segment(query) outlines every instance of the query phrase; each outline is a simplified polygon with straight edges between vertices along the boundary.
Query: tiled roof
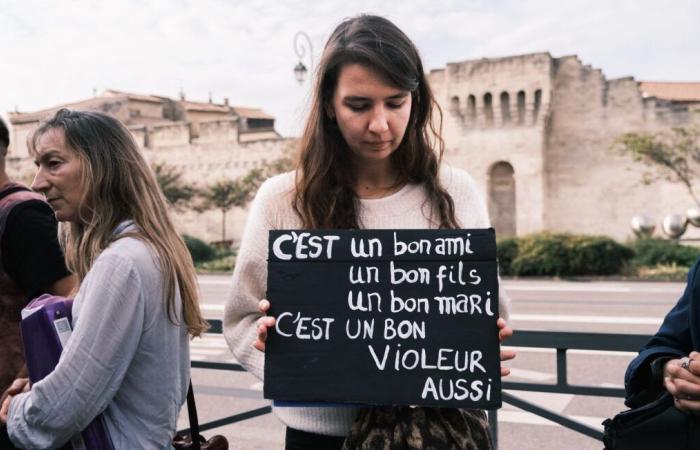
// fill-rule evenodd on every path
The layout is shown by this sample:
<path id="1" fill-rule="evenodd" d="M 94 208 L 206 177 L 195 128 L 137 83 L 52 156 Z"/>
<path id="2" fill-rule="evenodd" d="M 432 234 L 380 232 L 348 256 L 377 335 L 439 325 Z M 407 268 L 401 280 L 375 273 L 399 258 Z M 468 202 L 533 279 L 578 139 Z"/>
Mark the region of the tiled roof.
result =
<path id="1" fill-rule="evenodd" d="M 639 86 L 642 93 L 643 97 L 654 97 L 665 100 L 684 102 L 693 102 L 700 101 L 700 82 L 654 82 L 640 81 Z"/>
<path id="2" fill-rule="evenodd" d="M 274 117 L 265 112 L 261 109 L 257 108 L 237 107 L 232 107 L 233 111 L 236 115 L 244 118 L 263 119 L 274 119 Z"/>
<path id="3" fill-rule="evenodd" d="M 115 103 L 117 98 L 107 98 L 100 96 L 76 102 L 67 103 L 44 109 L 38 111 L 23 113 L 25 112 L 11 112 L 8 114 L 11 122 L 14 124 L 28 123 L 40 121 L 48 118 L 61 108 L 65 108 L 83 110 L 100 110 L 109 109 L 108 106 Z M 119 98 L 120 100 L 125 98 Z"/>

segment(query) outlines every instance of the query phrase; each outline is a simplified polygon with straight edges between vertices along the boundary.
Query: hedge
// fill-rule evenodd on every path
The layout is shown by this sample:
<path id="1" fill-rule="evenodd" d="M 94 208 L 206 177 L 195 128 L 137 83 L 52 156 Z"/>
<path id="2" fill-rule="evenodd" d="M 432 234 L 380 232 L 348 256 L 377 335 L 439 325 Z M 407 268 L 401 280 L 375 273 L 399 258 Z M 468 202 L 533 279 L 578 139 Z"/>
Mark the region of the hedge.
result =
<path id="1" fill-rule="evenodd" d="M 608 237 L 600 236 L 573 235 L 564 233 L 551 233 L 545 232 L 530 235 L 519 238 L 507 238 L 499 241 L 497 247 L 500 268 L 503 275 L 526 276 L 565 276 L 588 275 L 609 275 L 619 273 L 634 255 L 633 250 L 626 246 L 618 243 Z"/>

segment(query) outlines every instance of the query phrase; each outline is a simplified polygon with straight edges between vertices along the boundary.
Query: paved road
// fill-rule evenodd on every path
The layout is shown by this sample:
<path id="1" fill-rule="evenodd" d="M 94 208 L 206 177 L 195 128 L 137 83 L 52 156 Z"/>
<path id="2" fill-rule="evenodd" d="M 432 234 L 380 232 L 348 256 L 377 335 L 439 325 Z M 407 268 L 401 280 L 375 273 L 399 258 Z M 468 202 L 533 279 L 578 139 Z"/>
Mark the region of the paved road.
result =
<path id="1" fill-rule="evenodd" d="M 682 283 L 529 281 L 505 280 L 505 287 L 513 300 L 510 324 L 514 329 L 627 333 L 650 334 L 656 331 L 664 315 L 676 301 L 683 288 Z M 598 450 L 603 446 L 596 441 L 508 405 L 499 411 L 500 450 L 561 449 Z M 261 383 L 250 374 L 195 370 L 193 376 L 202 422 L 267 405 L 261 394 Z M 635 354 L 620 352 L 570 351 L 568 373 L 570 383 L 605 386 L 622 386 L 625 367 Z M 622 399 L 518 392 L 511 394 L 597 427 L 604 418 L 624 409 Z M 236 448 L 256 449 L 283 448 L 284 428 L 271 414 L 215 430 L 226 435 Z M 556 364 L 553 350 L 517 348 L 518 357 L 511 365 L 513 372 L 510 378 L 514 381 L 552 383 L 555 379 Z M 207 317 L 220 319 L 230 280 L 229 276 L 200 276 L 204 312 Z M 234 361 L 223 339 L 216 334 L 192 341 L 192 359 L 212 361 Z M 187 422 L 183 413 L 180 424 L 183 428 Z"/>

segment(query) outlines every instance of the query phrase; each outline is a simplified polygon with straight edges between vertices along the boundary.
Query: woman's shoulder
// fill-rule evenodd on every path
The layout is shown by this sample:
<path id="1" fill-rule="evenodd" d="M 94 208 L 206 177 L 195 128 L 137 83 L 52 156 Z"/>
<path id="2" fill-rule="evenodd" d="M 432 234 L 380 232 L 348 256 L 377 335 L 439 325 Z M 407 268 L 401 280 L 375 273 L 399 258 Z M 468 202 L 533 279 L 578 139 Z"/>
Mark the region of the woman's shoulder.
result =
<path id="1" fill-rule="evenodd" d="M 156 276 L 160 273 L 157 254 L 154 248 L 143 239 L 135 236 L 124 236 L 114 241 L 98 256 L 93 267 L 105 272 L 112 270 L 134 271 L 145 277 Z"/>
<path id="2" fill-rule="evenodd" d="M 285 201 L 292 196 L 295 189 L 295 171 L 290 171 L 271 177 L 263 182 L 256 195 L 257 198 L 266 202 L 275 202 L 285 200 Z"/>
<path id="3" fill-rule="evenodd" d="M 441 165 L 439 175 L 441 184 L 453 195 L 457 193 L 461 194 L 468 193 L 477 193 L 478 191 L 476 183 L 473 177 L 465 170 L 443 163 Z"/>

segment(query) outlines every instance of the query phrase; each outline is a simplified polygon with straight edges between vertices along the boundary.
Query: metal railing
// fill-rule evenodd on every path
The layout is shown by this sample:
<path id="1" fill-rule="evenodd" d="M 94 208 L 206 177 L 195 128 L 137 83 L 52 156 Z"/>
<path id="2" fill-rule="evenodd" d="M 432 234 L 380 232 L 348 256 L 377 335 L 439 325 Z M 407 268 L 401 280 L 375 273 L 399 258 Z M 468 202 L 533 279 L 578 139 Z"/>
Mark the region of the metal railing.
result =
<path id="1" fill-rule="evenodd" d="M 578 350 L 613 351 L 637 352 L 649 339 L 649 335 L 629 334 L 536 331 L 535 331 L 517 330 L 507 343 L 507 347 L 524 347 L 550 349 L 556 350 L 556 380 L 554 384 L 515 382 L 503 380 L 502 385 L 502 401 L 602 442 L 603 433 L 597 429 L 563 415 L 517 397 L 504 390 L 623 398 L 626 392 L 621 388 L 569 384 L 567 377 L 567 350 Z M 270 413 L 272 407 L 267 406 L 228 416 L 200 425 L 200 430 L 204 431 Z M 240 364 L 199 361 L 192 361 L 192 368 L 214 369 L 232 371 L 246 371 Z M 496 449 L 498 438 L 497 410 L 491 410 L 488 415 Z M 211 326 L 209 333 L 222 334 L 222 322 L 218 320 L 209 320 Z M 189 431 L 185 429 L 177 432 L 182 433 Z"/>

